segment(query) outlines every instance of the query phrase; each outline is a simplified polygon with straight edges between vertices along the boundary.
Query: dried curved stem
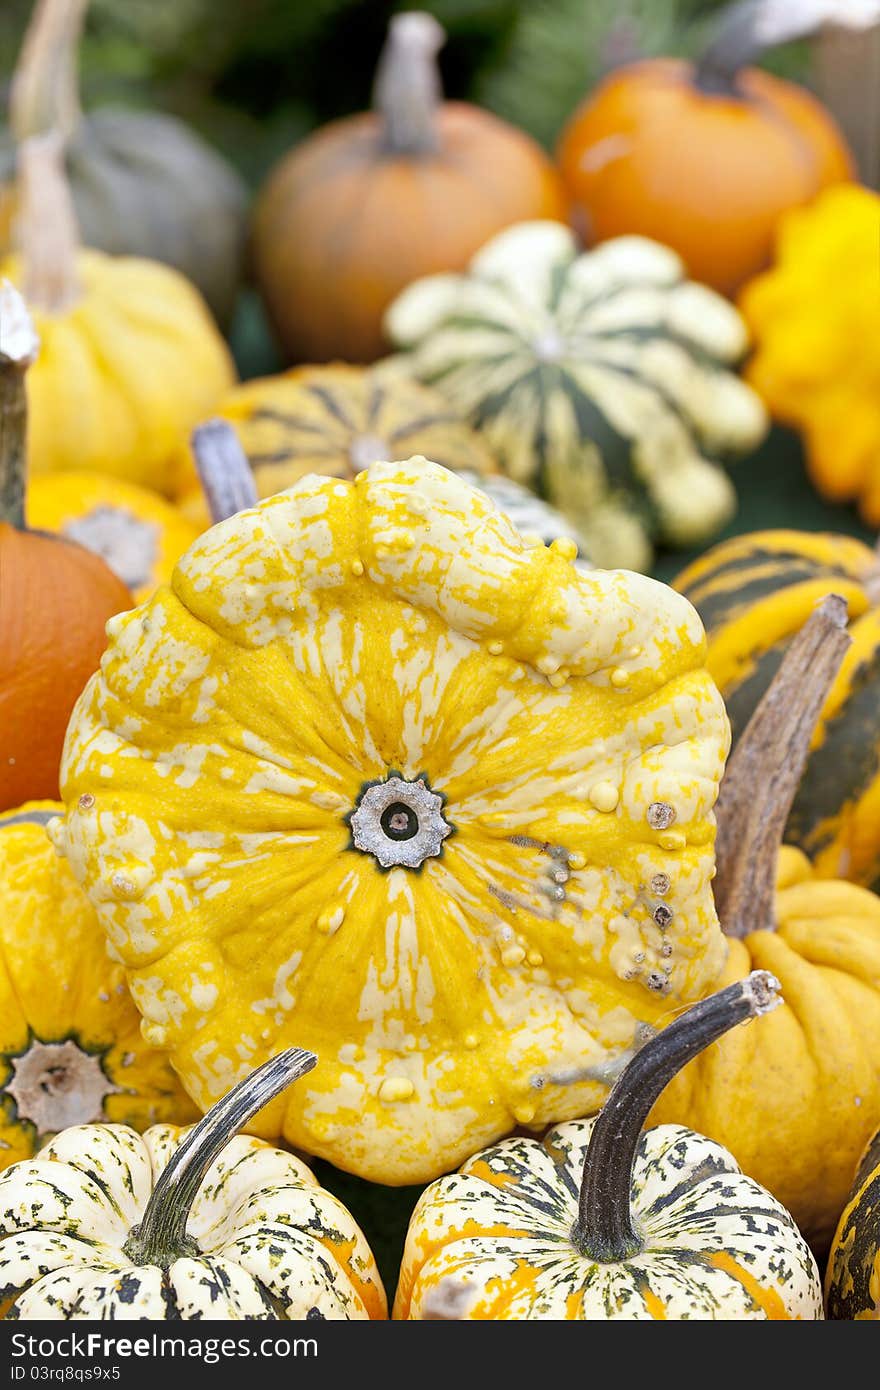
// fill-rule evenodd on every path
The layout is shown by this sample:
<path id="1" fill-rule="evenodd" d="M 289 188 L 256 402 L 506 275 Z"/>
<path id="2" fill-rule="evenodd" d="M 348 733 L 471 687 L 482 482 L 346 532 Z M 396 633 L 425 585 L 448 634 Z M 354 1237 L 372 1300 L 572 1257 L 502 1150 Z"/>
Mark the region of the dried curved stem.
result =
<path id="1" fill-rule="evenodd" d="M 212 1107 L 181 1144 L 157 1180 L 140 1224 L 131 1231 L 124 1247 L 127 1255 L 137 1264 L 155 1264 L 164 1269 L 181 1256 L 197 1254 L 199 1249 L 185 1231 L 191 1207 L 208 1170 L 235 1134 L 267 1104 L 295 1081 L 313 1069 L 318 1060 L 313 1053 L 292 1047 L 261 1065 Z"/>
<path id="2" fill-rule="evenodd" d="M 803 774 L 817 721 L 851 640 L 847 630 L 847 602 L 839 595 L 830 594 L 819 604 L 791 644 L 778 671 L 737 744 L 722 781 L 717 808 L 715 903 L 726 936 L 741 937 L 756 929 L 772 930 L 775 925 L 775 891 L 776 863 L 790 809 Z"/>
<path id="3" fill-rule="evenodd" d="M 632 1258 L 642 1247 L 642 1238 L 633 1219 L 631 1195 L 633 1169 L 640 1134 L 653 1105 L 667 1084 L 701 1051 L 739 1023 L 772 1010 L 782 1002 L 779 981 L 767 971 L 757 971 L 690 1007 L 638 1051 L 615 1083 L 593 1127 L 588 1146 L 580 1192 L 578 1217 L 571 1233 L 573 1244 L 583 1256 L 605 1263 Z"/>
<path id="4" fill-rule="evenodd" d="M 443 96 L 436 57 L 445 40 L 444 30 L 430 14 L 415 11 L 398 14 L 391 19 L 387 41 L 378 60 L 372 103 L 384 122 L 384 147 L 392 155 L 418 157 L 436 152 L 440 144 L 434 116 Z"/>
<path id="5" fill-rule="evenodd" d="M 701 91 L 735 97 L 739 92 L 737 79 L 739 72 L 769 48 L 806 35 L 820 28 L 826 20 L 826 14 L 818 13 L 815 6 L 800 0 L 738 0 L 721 11 L 712 39 L 696 63 L 693 82 Z M 841 18 L 839 22 L 846 27 L 861 27 L 857 18 Z"/>
<path id="6" fill-rule="evenodd" d="M 194 430 L 191 443 L 200 480 L 212 520 L 215 524 L 257 504 L 259 499 L 249 461 L 233 427 L 221 418 L 213 418 Z"/>
<path id="7" fill-rule="evenodd" d="M 9 107 L 10 126 L 17 144 L 32 136 L 54 129 L 66 142 L 81 117 L 78 93 L 78 48 L 89 0 L 37 0 L 24 40 L 11 85 Z"/>
<path id="8" fill-rule="evenodd" d="M 26 372 L 38 355 L 39 341 L 22 297 L 9 281 L 0 282 L 0 519 L 22 530 L 25 523 L 26 445 L 27 409 L 25 382 Z"/>
<path id="9" fill-rule="evenodd" d="M 77 268 L 79 233 L 72 199 L 64 168 L 63 141 L 55 131 L 29 136 L 18 149 L 19 213 L 15 226 L 15 238 L 24 263 L 24 292 L 29 305 L 48 314 L 61 314 L 78 300 L 81 290 Z"/>

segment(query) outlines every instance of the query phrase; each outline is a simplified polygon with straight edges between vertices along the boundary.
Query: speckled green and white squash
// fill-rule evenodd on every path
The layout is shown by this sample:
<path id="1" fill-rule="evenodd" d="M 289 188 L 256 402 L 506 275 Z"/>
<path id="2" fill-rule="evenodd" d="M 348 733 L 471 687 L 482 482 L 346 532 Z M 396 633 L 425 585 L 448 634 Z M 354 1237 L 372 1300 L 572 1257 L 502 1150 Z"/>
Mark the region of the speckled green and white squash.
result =
<path id="1" fill-rule="evenodd" d="M 504 231 L 485 245 L 464 275 L 435 275 L 415 282 L 392 303 L 386 318 L 387 335 L 404 352 L 399 369 L 438 389 L 481 430 L 508 474 L 538 491 L 565 514 L 583 537 L 595 564 L 645 570 L 649 566 L 653 539 L 690 546 L 712 535 L 734 512 L 735 491 L 718 461 L 753 448 L 766 431 L 766 413 L 757 395 L 729 369 L 747 351 L 747 331 L 735 309 L 711 290 L 685 280 L 682 263 L 672 251 L 642 237 L 620 237 L 580 255 L 572 232 L 557 222 L 529 222 Z"/>
<path id="2" fill-rule="evenodd" d="M 63 1131 L 33 1159 L 17 1163 L 0 1176 L 0 1304 L 7 1319 L 85 1319 L 366 1320 L 386 1317 L 385 1293 L 370 1248 L 350 1214 L 299 1159 L 252 1137 L 230 1137 L 282 1089 L 314 1066 L 315 1055 L 293 1048 L 271 1060 L 231 1091 L 192 1130 L 157 1124 L 142 1135 L 123 1125 L 83 1125 Z"/>
<path id="3" fill-rule="evenodd" d="M 780 1001 L 776 979 L 759 971 L 693 1006 L 642 1047 L 617 1080 L 598 1118 L 558 1125 L 541 1140 L 513 1136 L 475 1155 L 455 1174 L 439 1179 L 424 1191 L 410 1222 L 394 1313 L 395 1318 L 415 1320 L 743 1320 L 822 1319 L 822 1299 L 816 1262 L 788 1212 L 764 1188 L 743 1175 L 727 1150 L 695 1132 L 672 1124 L 641 1131 L 656 1096 L 684 1063 L 739 1022 L 772 1009 Z"/>

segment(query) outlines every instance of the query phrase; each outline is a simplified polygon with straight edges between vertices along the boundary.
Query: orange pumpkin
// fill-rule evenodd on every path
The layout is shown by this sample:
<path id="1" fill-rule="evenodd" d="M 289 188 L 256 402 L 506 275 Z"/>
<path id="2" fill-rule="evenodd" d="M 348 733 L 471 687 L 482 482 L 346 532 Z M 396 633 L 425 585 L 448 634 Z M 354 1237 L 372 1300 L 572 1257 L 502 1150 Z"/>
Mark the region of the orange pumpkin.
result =
<path id="1" fill-rule="evenodd" d="M 612 73 L 576 111 L 562 131 L 556 154 L 580 232 L 589 243 L 635 232 L 666 243 L 681 255 L 691 277 L 729 294 L 770 262 L 776 221 L 787 209 L 808 202 L 825 187 L 854 177 L 853 159 L 831 114 L 807 90 L 746 64 L 764 46 L 759 27 L 761 6 L 733 5 L 723 18 L 714 40 L 695 64 L 663 58 L 629 64 Z"/>
<path id="2" fill-rule="evenodd" d="M 566 219 L 566 202 L 558 172 L 534 139 L 474 105 L 443 101 L 435 55 L 445 37 L 438 23 L 428 14 L 408 13 L 394 17 L 376 75 L 375 110 L 335 121 L 304 140 L 273 170 L 257 202 L 253 230 L 253 257 L 256 276 L 281 345 L 290 360 L 324 362 L 336 358 L 365 363 L 376 360 L 386 348 L 381 326 L 384 310 L 405 286 L 425 274 L 462 269 L 482 244 L 510 223 L 537 218 Z"/>
<path id="3" fill-rule="evenodd" d="M 133 605 L 129 591 L 97 555 L 68 540 L 27 531 L 24 526 L 25 419 L 25 374 L 39 347 L 22 299 L 7 281 L 0 285 L 0 811 L 29 800 L 58 799 L 58 767 L 69 714 L 87 680 L 97 667 L 105 645 L 105 623 L 112 615 Z"/>

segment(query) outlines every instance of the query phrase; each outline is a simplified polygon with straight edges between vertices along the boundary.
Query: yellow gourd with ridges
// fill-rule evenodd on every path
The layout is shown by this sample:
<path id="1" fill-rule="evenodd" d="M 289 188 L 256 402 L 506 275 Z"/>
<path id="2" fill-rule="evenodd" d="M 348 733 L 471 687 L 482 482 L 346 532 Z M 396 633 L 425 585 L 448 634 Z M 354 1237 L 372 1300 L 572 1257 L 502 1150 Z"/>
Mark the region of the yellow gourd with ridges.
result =
<path id="1" fill-rule="evenodd" d="M 65 863 L 57 857 L 46 835 L 46 822 L 64 808 L 55 802 L 34 802 L 0 815 L 0 1168 L 33 1155 L 50 1133 L 72 1124 L 103 1120 L 128 1124 L 140 1130 L 158 1121 L 186 1121 L 198 1113 L 180 1086 L 165 1056 L 142 1040 L 139 1015 L 132 1002 L 121 965 L 108 959 L 104 937 L 94 911 Z"/>
<path id="2" fill-rule="evenodd" d="M 78 251 L 76 264 L 81 296 L 61 313 L 46 313 L 35 302 L 29 304 L 42 348 L 28 378 L 29 418 L 28 463 L 29 475 L 71 470 L 105 473 L 173 495 L 181 440 L 235 382 L 235 370 L 227 348 L 198 292 L 176 271 L 160 263 L 129 257 L 111 257 L 95 251 Z M 20 257 L 0 261 L 0 275 L 23 289 L 25 278 Z"/>
<path id="3" fill-rule="evenodd" d="M 53 831 L 127 966 L 148 1039 L 166 1048 L 202 1108 L 293 1036 L 320 1056 L 316 1072 L 260 1121 L 260 1130 L 386 1184 L 427 1180 L 518 1123 L 538 1127 L 600 1106 L 608 1072 L 634 1046 L 641 1024 L 660 1024 L 678 1002 L 703 992 L 723 964 L 724 949 L 712 901 L 713 806 L 728 744 L 727 718 L 704 665 L 704 635 L 693 608 L 666 586 L 626 571 L 579 573 L 572 541 L 528 545 L 480 491 L 434 463 L 375 463 L 354 482 L 312 477 L 207 531 L 178 563 L 170 589 L 110 623 L 108 652 L 70 720 L 62 776 L 68 815 Z"/>
<path id="4" fill-rule="evenodd" d="M 152 490 L 101 474 L 74 471 L 67 473 L 38 476 L 30 481 L 27 491 L 26 512 L 32 529 L 57 532 L 99 554 L 130 590 L 137 601 L 147 598 L 159 584 L 169 581 L 177 559 L 200 532 L 173 504 Z"/>

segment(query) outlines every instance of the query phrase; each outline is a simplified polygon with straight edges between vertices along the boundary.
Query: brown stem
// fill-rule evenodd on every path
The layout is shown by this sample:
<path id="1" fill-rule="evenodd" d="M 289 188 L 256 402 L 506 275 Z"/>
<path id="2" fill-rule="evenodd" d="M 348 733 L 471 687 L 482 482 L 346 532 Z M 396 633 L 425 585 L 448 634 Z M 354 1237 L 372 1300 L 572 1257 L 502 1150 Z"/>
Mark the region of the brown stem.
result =
<path id="1" fill-rule="evenodd" d="M 606 1264 L 631 1258 L 643 1248 L 642 1237 L 633 1216 L 631 1198 L 633 1168 L 640 1134 L 653 1105 L 670 1080 L 700 1052 L 739 1023 L 772 1010 L 782 1002 L 779 982 L 771 973 L 760 970 L 691 1006 L 638 1051 L 615 1083 L 593 1127 L 588 1144 L 580 1192 L 578 1216 L 571 1233 L 572 1244 L 583 1256 Z"/>
<path id="2" fill-rule="evenodd" d="M 27 370 L 37 357 L 39 341 L 22 297 L 9 281 L 3 279 L 0 283 L 0 519 L 20 529 L 25 525 L 26 436 L 27 414 L 25 379 Z"/>
<path id="3" fill-rule="evenodd" d="M 19 214 L 15 226 L 15 238 L 24 264 L 24 294 L 30 306 L 47 314 L 61 314 L 77 301 L 81 292 L 76 261 L 79 245 L 78 225 L 64 168 L 63 143 L 55 131 L 29 137 L 18 149 L 18 172 L 20 199 Z"/>
<path id="4" fill-rule="evenodd" d="M 444 30 L 433 16 L 424 12 L 413 11 L 399 14 L 391 18 L 388 36 L 377 66 L 373 97 L 374 108 L 384 121 L 383 144 L 388 153 L 397 156 L 421 157 L 435 152 L 440 148 L 435 116 L 443 95 L 437 60 L 437 55 L 445 40 Z"/>
<path id="5" fill-rule="evenodd" d="M 715 903 L 726 936 L 741 938 L 754 929 L 774 930 L 776 863 L 791 805 L 801 780 L 818 718 L 851 640 L 846 628 L 848 607 L 844 598 L 831 593 L 818 605 L 791 644 L 777 672 L 737 744 L 722 781 L 717 807 Z"/>
<path id="6" fill-rule="evenodd" d="M 198 1248 L 186 1229 L 191 1208 L 204 1178 L 213 1163 L 237 1132 L 267 1104 L 291 1084 L 314 1068 L 318 1059 L 313 1053 L 297 1048 L 291 1048 L 264 1063 L 217 1102 L 191 1131 L 159 1176 L 140 1223 L 130 1231 L 124 1249 L 129 1258 L 140 1265 L 153 1264 L 165 1269 L 179 1257 L 197 1255 Z"/>
<path id="7" fill-rule="evenodd" d="M 233 427 L 221 418 L 215 418 L 194 429 L 192 437 L 192 447 L 200 480 L 211 518 L 215 524 L 256 505 L 259 500 L 250 464 Z"/>
<path id="8" fill-rule="evenodd" d="M 874 548 L 875 562 L 873 566 L 868 572 L 862 586 L 869 600 L 872 605 L 880 605 L 880 536 Z"/>
<path id="9" fill-rule="evenodd" d="M 53 130 L 58 132 L 66 143 L 81 115 L 78 96 L 78 51 L 88 0 L 37 0 L 25 36 L 10 89 L 9 112 L 10 125 L 17 145 L 34 135 Z"/>

